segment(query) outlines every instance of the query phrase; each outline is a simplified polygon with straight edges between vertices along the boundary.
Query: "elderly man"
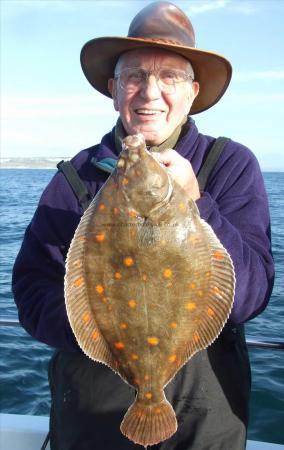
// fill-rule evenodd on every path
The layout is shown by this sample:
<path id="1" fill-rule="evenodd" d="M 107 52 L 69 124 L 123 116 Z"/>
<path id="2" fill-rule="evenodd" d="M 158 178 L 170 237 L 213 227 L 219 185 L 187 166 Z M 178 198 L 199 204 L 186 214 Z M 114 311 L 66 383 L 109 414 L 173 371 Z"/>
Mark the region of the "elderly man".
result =
<path id="1" fill-rule="evenodd" d="M 126 38 L 98 38 L 87 43 L 82 49 L 81 61 L 84 72 L 91 84 L 104 95 L 113 98 L 114 107 L 119 113 L 119 119 L 113 130 L 103 137 L 100 144 L 82 151 L 71 160 L 83 183 L 78 191 L 71 179 L 67 180 L 61 171 L 56 174 L 44 192 L 32 221 L 27 230 L 13 272 L 13 288 L 21 323 L 32 336 L 58 349 L 50 364 L 50 383 L 52 398 L 50 428 L 52 450 L 125 450 L 139 448 L 120 434 L 119 425 L 126 410 L 133 400 L 134 391 L 107 368 L 90 360 L 81 353 L 68 323 L 64 300 L 63 283 L 66 253 L 89 197 L 94 196 L 107 179 L 109 172 L 121 149 L 121 139 L 126 135 L 139 132 L 143 134 L 150 149 L 158 151 L 160 161 L 196 203 L 202 218 L 209 223 L 233 259 L 236 275 L 236 289 L 234 306 L 228 323 L 218 339 L 207 349 L 196 354 L 180 371 L 166 389 L 166 393 L 176 412 L 178 421 L 178 431 L 172 438 L 153 447 L 165 450 L 240 450 L 245 448 L 250 386 L 250 370 L 242 324 L 260 313 L 267 304 L 273 284 L 273 264 L 270 246 L 269 217 L 267 199 L 258 163 L 252 153 L 245 147 L 229 139 L 206 179 L 200 184 L 200 170 L 210 159 L 216 139 L 199 133 L 190 115 L 206 110 L 219 100 L 228 86 L 231 75 L 231 64 L 222 56 L 195 48 L 193 29 L 188 19 L 180 9 L 167 2 L 157 2 L 144 7 L 133 20 Z"/>
<path id="2" fill-rule="evenodd" d="M 114 107 L 120 114 L 120 119 L 127 134 L 143 133 L 148 146 L 159 146 L 167 140 L 183 122 L 191 108 L 193 102 L 199 91 L 199 84 L 194 79 L 194 73 L 190 62 L 183 57 L 163 49 L 149 48 L 130 51 L 125 53 L 119 58 L 115 68 L 114 78 L 109 79 L 108 88 L 114 101 Z M 191 198 L 197 200 L 200 196 L 198 184 L 190 163 L 173 150 L 160 154 L 160 161 L 166 165 L 177 180 L 186 190 Z"/>

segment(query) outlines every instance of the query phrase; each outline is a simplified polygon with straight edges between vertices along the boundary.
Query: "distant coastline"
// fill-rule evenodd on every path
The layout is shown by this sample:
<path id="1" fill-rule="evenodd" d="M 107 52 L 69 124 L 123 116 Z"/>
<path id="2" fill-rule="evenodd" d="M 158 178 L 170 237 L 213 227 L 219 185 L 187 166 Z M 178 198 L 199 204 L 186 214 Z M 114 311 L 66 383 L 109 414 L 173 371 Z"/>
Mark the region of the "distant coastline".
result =
<path id="1" fill-rule="evenodd" d="M 52 169 L 57 170 L 57 165 L 60 161 L 64 160 L 65 161 L 70 160 L 73 156 L 62 156 L 60 157 L 10 157 L 12 158 L 4 157 L 0 158 L 0 169 Z M 262 171 L 264 173 L 284 172 L 283 168 L 278 169 L 274 168 L 270 168 Z"/>
<path id="2" fill-rule="evenodd" d="M 20 157 L 16 158 L 1 158 L 0 163 L 0 168 L 5 169 L 55 169 L 58 163 L 63 160 L 69 160 L 72 158 L 70 157 L 25 157 Z"/>

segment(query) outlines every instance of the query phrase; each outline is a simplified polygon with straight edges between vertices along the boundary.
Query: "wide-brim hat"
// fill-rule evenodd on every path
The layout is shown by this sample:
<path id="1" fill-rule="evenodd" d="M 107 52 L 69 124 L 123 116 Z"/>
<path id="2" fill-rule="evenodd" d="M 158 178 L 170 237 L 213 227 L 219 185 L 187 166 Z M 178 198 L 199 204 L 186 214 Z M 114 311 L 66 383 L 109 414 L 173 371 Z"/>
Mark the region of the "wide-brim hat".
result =
<path id="1" fill-rule="evenodd" d="M 81 63 L 84 74 L 93 87 L 104 95 L 111 97 L 108 88 L 108 79 L 113 77 L 116 64 L 120 55 L 134 49 L 158 47 L 178 54 L 190 61 L 194 70 L 195 80 L 199 82 L 200 90 L 191 107 L 190 114 L 195 114 L 206 110 L 218 102 L 225 92 L 231 79 L 232 69 L 230 62 L 223 56 L 213 52 L 195 48 L 195 34 L 191 23 L 185 13 L 174 5 L 163 0 L 150 4 L 144 8 L 135 16 L 130 25 L 127 37 L 104 37 L 92 39 L 85 44 L 81 51 Z"/>

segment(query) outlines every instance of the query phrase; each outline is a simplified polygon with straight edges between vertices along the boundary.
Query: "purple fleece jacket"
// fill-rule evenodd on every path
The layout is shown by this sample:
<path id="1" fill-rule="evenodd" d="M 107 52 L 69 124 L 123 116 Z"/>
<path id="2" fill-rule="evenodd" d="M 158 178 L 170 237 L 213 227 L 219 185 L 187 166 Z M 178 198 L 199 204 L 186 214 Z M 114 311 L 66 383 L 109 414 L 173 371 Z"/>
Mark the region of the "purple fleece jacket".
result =
<path id="1" fill-rule="evenodd" d="M 267 198 L 262 177 L 258 163 L 251 151 L 236 142 L 229 141 L 209 178 L 205 191 L 197 202 L 201 217 L 209 223 L 231 256 L 235 267 L 236 277 L 236 288 L 234 305 L 229 321 L 234 324 L 240 324 L 254 317 L 263 311 L 269 299 L 273 285 L 274 269 L 270 241 L 270 222 Z M 35 338 L 53 347 L 71 351 L 80 351 L 67 319 L 64 298 L 63 282 L 65 270 L 65 260 L 69 245 L 83 212 L 63 174 L 59 171 L 53 178 L 43 193 L 34 216 L 26 231 L 22 246 L 15 263 L 13 273 L 13 290 L 21 324 Z M 96 167 L 90 162 L 93 155 L 99 160 L 106 157 L 117 158 L 117 153 L 115 149 L 114 130 L 104 136 L 99 147 L 83 150 L 74 157 L 72 162 L 90 192 L 96 194 L 109 175 Z M 215 139 L 199 133 L 192 119 L 188 132 L 181 137 L 175 149 L 192 163 L 194 172 L 198 173 L 202 163 Z"/>

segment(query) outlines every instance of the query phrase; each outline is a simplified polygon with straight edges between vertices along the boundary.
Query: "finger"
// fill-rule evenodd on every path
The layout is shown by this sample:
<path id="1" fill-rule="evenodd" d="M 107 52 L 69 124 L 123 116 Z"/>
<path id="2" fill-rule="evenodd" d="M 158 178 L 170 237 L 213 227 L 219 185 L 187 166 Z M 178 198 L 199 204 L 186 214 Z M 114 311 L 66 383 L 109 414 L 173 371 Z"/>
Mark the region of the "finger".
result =
<path id="1" fill-rule="evenodd" d="M 175 161 L 177 152 L 172 149 L 168 149 L 164 151 L 160 153 L 161 152 L 157 152 L 155 156 L 158 162 L 167 166 L 172 165 Z"/>

